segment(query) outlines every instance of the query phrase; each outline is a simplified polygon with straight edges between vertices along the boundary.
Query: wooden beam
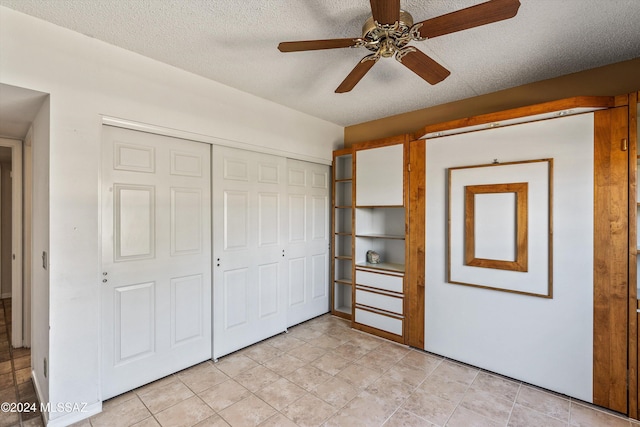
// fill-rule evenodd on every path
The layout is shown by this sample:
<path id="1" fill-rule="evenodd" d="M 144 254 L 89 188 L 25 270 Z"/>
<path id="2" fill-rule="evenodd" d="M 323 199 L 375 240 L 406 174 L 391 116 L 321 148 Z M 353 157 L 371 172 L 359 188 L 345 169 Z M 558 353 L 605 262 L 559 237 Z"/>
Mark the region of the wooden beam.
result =
<path id="1" fill-rule="evenodd" d="M 613 107 L 616 101 L 614 97 L 592 96 L 579 96 L 565 99 L 511 109 L 503 111 L 475 116 L 426 126 L 419 129 L 413 134 L 413 139 L 418 139 L 429 133 L 438 132 L 480 125 L 489 124 L 502 121 L 527 117 L 542 114 L 578 108 L 606 108 Z"/>
<path id="2" fill-rule="evenodd" d="M 624 140 L 628 138 L 628 106 L 594 112 L 594 139 L 594 332 L 593 403 L 624 413 L 628 411 L 627 372 L 628 350 L 628 260 L 628 149 L 624 147 Z"/>
<path id="3" fill-rule="evenodd" d="M 406 291 L 407 344 L 416 348 L 425 349 L 425 258 L 426 254 L 425 241 L 426 165 L 426 142 L 422 140 L 409 142 L 409 157 L 410 169 L 409 173 L 408 230 L 408 247 L 407 258 L 408 268 L 405 287 Z"/>
<path id="4" fill-rule="evenodd" d="M 637 160 L 638 156 L 637 143 L 637 113 L 638 92 L 629 95 L 628 103 L 629 107 L 629 152 L 628 156 L 629 162 L 629 211 L 628 215 L 629 219 L 629 329 L 628 369 L 629 373 L 628 387 L 629 391 L 628 416 L 638 419 L 638 359 L 640 355 L 638 351 L 638 335 L 637 292 L 637 237 Z"/>

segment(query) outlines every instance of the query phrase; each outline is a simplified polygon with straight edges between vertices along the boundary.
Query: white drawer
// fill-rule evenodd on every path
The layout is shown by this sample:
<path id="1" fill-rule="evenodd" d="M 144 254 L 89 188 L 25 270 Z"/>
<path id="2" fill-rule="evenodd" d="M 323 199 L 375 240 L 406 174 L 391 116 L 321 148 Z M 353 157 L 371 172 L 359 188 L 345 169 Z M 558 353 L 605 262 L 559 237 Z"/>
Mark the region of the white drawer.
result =
<path id="1" fill-rule="evenodd" d="M 363 310 L 356 308 L 355 311 L 355 322 L 361 324 L 373 327 L 397 335 L 402 336 L 403 332 L 402 324 L 402 320 L 395 318 L 372 312 Z"/>
<path id="2" fill-rule="evenodd" d="M 369 272 L 369 271 L 356 270 L 356 284 L 377 288 L 398 293 L 403 293 L 403 276 L 397 276 L 393 275 Z"/>
<path id="3" fill-rule="evenodd" d="M 356 304 L 364 305 L 395 313 L 402 315 L 403 313 L 403 299 L 399 297 L 389 296 L 356 288 Z"/>

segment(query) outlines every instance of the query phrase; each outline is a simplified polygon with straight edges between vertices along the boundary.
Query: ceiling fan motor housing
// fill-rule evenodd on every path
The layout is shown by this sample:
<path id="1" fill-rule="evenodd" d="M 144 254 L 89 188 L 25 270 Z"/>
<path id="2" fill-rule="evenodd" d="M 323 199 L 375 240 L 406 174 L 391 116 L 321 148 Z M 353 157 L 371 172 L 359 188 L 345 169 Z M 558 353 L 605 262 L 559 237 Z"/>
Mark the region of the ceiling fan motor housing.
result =
<path id="1" fill-rule="evenodd" d="M 373 17 L 369 17 L 364 23 L 362 31 L 364 42 L 364 47 L 373 52 L 380 52 L 380 56 L 389 57 L 393 55 L 395 51 L 405 46 L 411 39 L 410 31 L 413 26 L 413 19 L 410 13 L 400 10 L 400 17 L 398 22 L 392 25 L 383 25 L 376 22 Z"/>

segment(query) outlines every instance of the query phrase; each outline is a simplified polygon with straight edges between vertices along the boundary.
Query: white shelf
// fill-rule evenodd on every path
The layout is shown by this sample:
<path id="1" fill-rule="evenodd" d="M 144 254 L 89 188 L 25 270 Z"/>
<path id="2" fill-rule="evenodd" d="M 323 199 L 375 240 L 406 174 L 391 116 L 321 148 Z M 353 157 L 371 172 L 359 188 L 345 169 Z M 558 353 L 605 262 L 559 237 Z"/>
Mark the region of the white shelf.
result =
<path id="1" fill-rule="evenodd" d="M 335 307 L 335 311 L 336 311 L 347 314 L 351 315 L 351 307 L 341 306 L 337 307 Z"/>

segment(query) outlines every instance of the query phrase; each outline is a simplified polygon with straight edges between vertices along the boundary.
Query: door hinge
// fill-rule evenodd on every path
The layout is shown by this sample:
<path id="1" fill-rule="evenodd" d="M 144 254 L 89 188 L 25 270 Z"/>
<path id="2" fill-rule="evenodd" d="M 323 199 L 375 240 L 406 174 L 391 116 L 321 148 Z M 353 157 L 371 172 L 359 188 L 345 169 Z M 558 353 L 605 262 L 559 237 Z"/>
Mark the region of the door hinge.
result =
<path id="1" fill-rule="evenodd" d="M 409 162 L 408 167 L 408 171 L 411 172 L 411 165 Z"/>

